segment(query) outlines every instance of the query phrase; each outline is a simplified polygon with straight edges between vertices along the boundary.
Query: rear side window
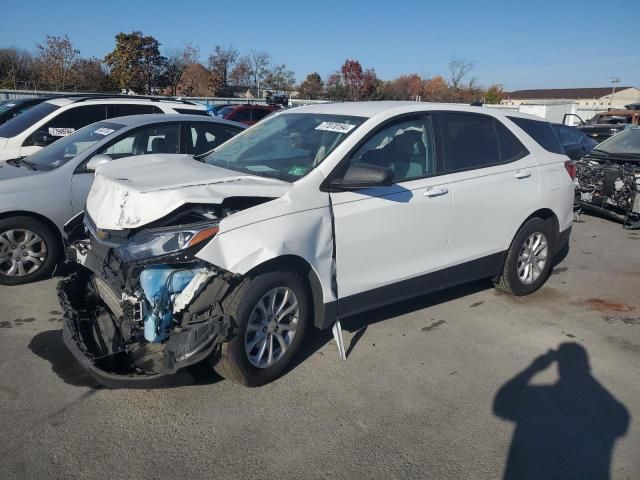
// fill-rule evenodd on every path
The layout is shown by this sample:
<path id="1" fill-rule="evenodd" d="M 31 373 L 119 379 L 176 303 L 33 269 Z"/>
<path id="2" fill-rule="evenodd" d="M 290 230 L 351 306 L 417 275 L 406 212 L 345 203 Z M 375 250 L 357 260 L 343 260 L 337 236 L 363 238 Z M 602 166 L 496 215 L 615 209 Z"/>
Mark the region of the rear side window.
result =
<path id="1" fill-rule="evenodd" d="M 22 114 L 14 118 L 0 126 L 0 137 L 12 138 L 18 135 L 53 112 L 60 108 L 59 106 L 46 102 L 44 102 L 31 108 Z"/>
<path id="2" fill-rule="evenodd" d="M 563 147 L 553 130 L 550 123 L 543 121 L 534 120 L 515 117 L 507 117 L 523 130 L 541 146 L 546 150 L 552 153 L 564 154 L 565 152 Z"/>
<path id="3" fill-rule="evenodd" d="M 448 171 L 458 171 L 479 168 L 500 163 L 500 150 L 493 117 L 480 115 L 456 113 L 445 113 L 440 115 L 440 120 L 445 158 L 445 166 Z"/>
<path id="4" fill-rule="evenodd" d="M 582 140 L 582 133 L 578 130 L 574 128 L 558 125 L 556 128 L 559 135 L 560 140 L 563 145 L 578 143 Z"/>
<path id="5" fill-rule="evenodd" d="M 174 108 L 173 109 L 176 113 L 183 114 L 197 115 L 204 116 L 210 116 L 209 112 L 205 110 L 188 109 L 184 109 Z"/>
<path id="6" fill-rule="evenodd" d="M 498 120 L 495 120 L 496 131 L 498 138 L 502 163 L 506 163 L 515 161 L 526 156 L 529 152 L 512 132 Z"/>
<path id="7" fill-rule="evenodd" d="M 146 114 L 163 113 L 163 111 L 157 107 L 152 105 L 126 104 L 116 104 L 111 106 L 111 110 L 110 117 L 119 117 L 124 116 Z"/>
<path id="8" fill-rule="evenodd" d="M 240 132 L 240 128 L 233 127 L 222 124 L 208 124 L 195 124 L 190 127 L 187 136 L 187 153 L 195 155 L 203 154 L 212 150 Z"/>

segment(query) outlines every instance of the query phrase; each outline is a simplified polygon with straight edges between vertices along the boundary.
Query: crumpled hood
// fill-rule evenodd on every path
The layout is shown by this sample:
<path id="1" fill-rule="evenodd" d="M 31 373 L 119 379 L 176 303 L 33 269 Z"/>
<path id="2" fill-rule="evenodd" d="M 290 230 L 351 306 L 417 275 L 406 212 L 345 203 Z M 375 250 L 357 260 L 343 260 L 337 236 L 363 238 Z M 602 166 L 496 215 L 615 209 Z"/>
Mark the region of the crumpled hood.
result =
<path id="1" fill-rule="evenodd" d="M 8 141 L 8 138 L 4 137 L 0 137 L 0 150 L 5 148 L 6 145 Z"/>
<path id="2" fill-rule="evenodd" d="M 86 211 L 98 228 L 109 230 L 121 230 L 139 227 L 160 219 L 185 204 L 219 204 L 227 197 L 255 197 L 276 198 L 282 196 L 291 188 L 291 184 L 283 181 L 250 175 L 205 164 L 194 160 L 189 155 L 146 155 L 133 158 L 125 158 L 107 163 L 97 169 L 93 185 L 87 199 Z"/>

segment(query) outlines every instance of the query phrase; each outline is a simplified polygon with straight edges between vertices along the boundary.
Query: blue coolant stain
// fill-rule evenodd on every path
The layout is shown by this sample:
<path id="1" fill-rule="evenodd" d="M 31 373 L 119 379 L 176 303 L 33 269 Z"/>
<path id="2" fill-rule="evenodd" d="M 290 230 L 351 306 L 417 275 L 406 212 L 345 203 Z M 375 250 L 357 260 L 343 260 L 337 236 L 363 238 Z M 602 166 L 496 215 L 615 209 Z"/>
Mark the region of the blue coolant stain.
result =
<path id="1" fill-rule="evenodd" d="M 190 270 L 178 269 L 168 266 L 147 267 L 140 275 L 140 285 L 150 306 L 149 312 L 144 321 L 144 335 L 146 340 L 153 343 L 158 343 L 167 338 L 173 317 L 172 312 L 172 297 L 183 290 L 193 278 L 197 270 Z"/>

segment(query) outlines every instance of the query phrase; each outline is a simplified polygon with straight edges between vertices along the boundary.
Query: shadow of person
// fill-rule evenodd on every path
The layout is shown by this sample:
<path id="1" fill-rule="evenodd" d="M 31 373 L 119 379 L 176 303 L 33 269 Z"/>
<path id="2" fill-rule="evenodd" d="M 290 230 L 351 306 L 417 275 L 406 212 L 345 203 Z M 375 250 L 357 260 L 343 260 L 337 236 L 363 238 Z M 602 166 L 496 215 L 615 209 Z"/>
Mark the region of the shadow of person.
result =
<path id="1" fill-rule="evenodd" d="M 611 458 L 616 439 L 626 433 L 630 420 L 630 415 L 626 408 L 609 393 L 591 374 L 587 352 L 582 346 L 576 343 L 562 343 L 556 351 L 550 351 L 534 360 L 529 366 L 501 387 L 495 397 L 493 407 L 494 415 L 516 423 L 515 429 L 509 451 L 504 478 L 509 480 L 548 479 L 609 479 Z M 560 379 L 553 385 L 529 385 L 530 380 L 538 373 L 548 368 L 555 360 L 557 364 Z"/>

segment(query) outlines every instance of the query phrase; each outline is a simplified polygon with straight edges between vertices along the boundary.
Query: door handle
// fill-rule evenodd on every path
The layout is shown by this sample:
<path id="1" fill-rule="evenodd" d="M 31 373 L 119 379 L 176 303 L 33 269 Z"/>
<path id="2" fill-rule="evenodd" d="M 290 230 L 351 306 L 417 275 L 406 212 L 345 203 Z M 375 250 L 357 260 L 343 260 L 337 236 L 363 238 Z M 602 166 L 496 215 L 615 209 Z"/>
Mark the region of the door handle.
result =
<path id="1" fill-rule="evenodd" d="M 433 187 L 431 188 L 427 188 L 423 195 L 426 197 L 435 197 L 447 194 L 449 190 L 445 187 Z"/>
<path id="2" fill-rule="evenodd" d="M 532 174 L 531 170 L 529 169 L 525 169 L 527 170 L 517 170 L 513 177 L 518 179 L 522 179 L 530 177 Z"/>

